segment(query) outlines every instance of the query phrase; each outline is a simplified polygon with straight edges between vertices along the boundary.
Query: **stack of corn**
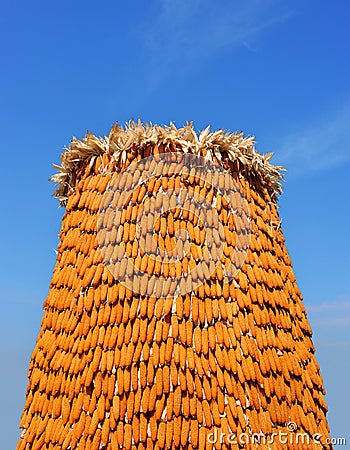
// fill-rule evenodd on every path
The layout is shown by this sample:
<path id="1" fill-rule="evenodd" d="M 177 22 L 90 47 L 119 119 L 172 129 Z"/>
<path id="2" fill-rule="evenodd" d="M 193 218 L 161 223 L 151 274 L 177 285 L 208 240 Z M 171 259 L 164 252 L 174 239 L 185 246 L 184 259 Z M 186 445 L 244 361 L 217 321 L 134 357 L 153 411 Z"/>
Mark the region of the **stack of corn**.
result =
<path id="1" fill-rule="evenodd" d="M 242 135 L 204 130 L 198 137 L 191 124 L 180 129 L 131 123 L 124 129 L 116 125 L 105 138 L 97 138 L 89 133 L 82 141 L 74 139 L 62 156 L 58 175 L 53 176 L 59 186 L 55 194 L 66 208 L 62 223 L 56 264 L 45 304 L 41 328 L 30 363 L 26 401 L 20 425 L 23 430 L 16 449 L 172 449 L 304 448 L 330 448 L 323 383 L 311 338 L 311 332 L 281 230 L 276 197 L 280 192 L 281 168 L 270 165 L 270 155 L 261 156 L 255 149 L 253 140 Z M 201 177 L 195 166 L 184 176 L 168 172 L 135 189 L 119 217 L 108 213 L 108 204 L 113 204 L 122 190 L 110 190 L 115 174 L 122 173 L 147 158 L 168 153 L 193 155 L 219 165 L 229 173 L 247 202 L 249 213 L 249 245 L 233 277 L 228 277 L 225 270 L 233 260 L 239 237 L 234 217 L 221 190 Z M 140 211 L 152 208 L 146 200 L 152 196 L 161 203 L 168 202 L 166 196 L 157 193 L 184 187 L 188 195 L 181 204 L 168 205 L 156 218 L 151 213 L 138 230 L 137 221 Z M 191 211 L 191 199 L 198 191 L 215 208 L 210 229 L 206 230 L 200 217 Z M 185 230 L 190 244 L 180 260 L 165 260 L 162 251 L 170 252 L 176 245 L 175 234 Z M 205 258 L 208 234 L 214 242 L 219 233 L 223 241 L 218 265 Z M 149 255 L 154 245 L 161 251 L 154 258 Z M 181 282 L 192 271 L 191 284 Z M 153 241 L 147 241 L 146 232 L 153 233 Z M 118 259 L 120 247 L 125 261 Z M 137 274 L 145 274 L 147 278 L 138 279 Z"/>

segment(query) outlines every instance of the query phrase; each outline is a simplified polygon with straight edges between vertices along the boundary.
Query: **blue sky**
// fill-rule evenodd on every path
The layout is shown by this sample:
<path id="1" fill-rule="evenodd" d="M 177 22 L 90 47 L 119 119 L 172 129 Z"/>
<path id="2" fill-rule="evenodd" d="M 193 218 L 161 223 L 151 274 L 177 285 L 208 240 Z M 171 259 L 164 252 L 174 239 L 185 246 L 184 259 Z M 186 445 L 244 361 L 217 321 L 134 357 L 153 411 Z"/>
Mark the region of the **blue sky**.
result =
<path id="1" fill-rule="evenodd" d="M 348 437 L 349 411 L 350 292 L 348 283 L 350 268 L 348 186 L 350 163 L 350 65 L 349 34 L 350 7 L 347 1 L 322 2 L 294 0 L 199 1 L 101 2 L 31 2 L 3 0 L 0 5 L 0 52 L 2 69 L 0 73 L 0 122 L 2 126 L 1 230 L 2 235 L 0 344 L 0 450 L 14 449 L 18 434 L 17 428 L 24 401 L 28 363 L 40 325 L 43 302 L 47 294 L 58 242 L 57 236 L 63 211 L 52 197 L 53 187 L 48 180 L 63 148 L 74 135 L 81 137 L 88 129 L 97 134 L 105 134 L 115 121 L 124 122 L 133 118 L 164 124 L 174 121 L 179 126 L 191 119 L 199 130 L 210 124 L 215 129 L 241 130 L 256 136 L 258 150 L 275 152 L 272 162 L 288 167 L 283 194 L 279 201 L 283 229 L 313 330 L 317 354 L 326 386 L 332 435 Z"/>

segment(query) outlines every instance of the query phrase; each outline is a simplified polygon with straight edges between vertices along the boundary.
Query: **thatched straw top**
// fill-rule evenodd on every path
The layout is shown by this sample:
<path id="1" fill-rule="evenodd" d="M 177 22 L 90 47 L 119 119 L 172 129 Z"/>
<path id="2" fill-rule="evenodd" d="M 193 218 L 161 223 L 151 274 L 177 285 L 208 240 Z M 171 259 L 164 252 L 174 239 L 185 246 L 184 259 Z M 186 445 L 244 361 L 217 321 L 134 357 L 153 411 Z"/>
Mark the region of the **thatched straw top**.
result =
<path id="1" fill-rule="evenodd" d="M 209 126 L 198 134 L 191 123 L 181 128 L 177 128 L 172 122 L 169 126 L 161 126 L 132 121 L 122 128 L 118 123 L 112 127 L 108 136 L 98 137 L 89 132 L 80 140 L 74 137 L 71 143 L 61 155 L 61 166 L 53 165 L 60 171 L 51 178 L 58 186 L 54 194 L 60 201 L 61 205 L 65 205 L 69 194 L 74 190 L 78 172 L 83 163 L 105 153 L 110 155 L 116 161 L 116 169 L 120 168 L 127 158 L 127 152 L 136 149 L 140 151 L 149 146 L 162 145 L 167 148 L 203 156 L 209 160 L 229 166 L 228 162 L 235 163 L 238 170 L 242 173 L 258 179 L 267 189 L 274 199 L 282 191 L 281 186 L 283 167 L 272 165 L 269 161 L 273 153 L 260 154 L 255 148 L 254 136 L 245 136 L 242 132 L 230 133 L 223 130 L 211 131 Z"/>

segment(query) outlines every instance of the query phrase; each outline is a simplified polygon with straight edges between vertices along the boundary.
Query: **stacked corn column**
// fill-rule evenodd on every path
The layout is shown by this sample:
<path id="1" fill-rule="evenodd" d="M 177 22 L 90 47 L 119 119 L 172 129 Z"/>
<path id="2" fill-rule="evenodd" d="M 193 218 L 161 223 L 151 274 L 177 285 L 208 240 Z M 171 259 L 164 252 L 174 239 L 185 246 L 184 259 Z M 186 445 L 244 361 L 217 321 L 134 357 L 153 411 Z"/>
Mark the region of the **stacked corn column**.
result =
<path id="1" fill-rule="evenodd" d="M 113 186 L 113 177 L 144 157 L 170 152 L 182 152 L 181 144 L 154 142 L 140 148 L 134 144 L 119 162 L 108 150 L 82 160 L 74 176 L 74 186 L 69 194 L 61 229 L 57 260 L 46 301 L 39 335 L 30 363 L 26 401 L 20 425 L 23 430 L 16 449 L 122 449 L 303 448 L 294 435 L 300 432 L 310 437 L 320 433 L 320 444 L 310 439 L 306 448 L 329 448 L 325 440 L 329 436 L 322 378 L 315 358 L 310 329 L 281 229 L 274 192 L 234 161 L 225 164 L 249 207 L 249 247 L 233 278 L 226 277 L 224 269 L 233 261 L 238 237 L 236 221 L 229 204 L 216 184 L 201 175 L 200 168 L 190 167 L 187 172 L 158 170 L 157 175 L 131 192 L 119 215 L 107 214 L 109 205 L 116 207 L 126 185 Z M 204 221 L 190 209 L 197 192 L 212 206 L 220 223 L 223 245 L 218 264 L 211 268 L 212 247 L 206 270 L 199 266 L 209 245 Z M 153 246 L 170 253 L 177 244 L 175 237 L 179 230 L 185 231 L 190 244 L 182 259 L 167 261 L 161 252 L 152 258 Z M 161 205 L 170 198 L 163 194 L 170 189 L 186 189 L 185 204 Z M 158 201 L 159 215 L 148 215 L 147 221 L 138 227 L 138 218 L 148 207 L 152 197 Z M 220 227 L 212 219 L 209 235 L 214 243 Z M 176 279 L 186 278 L 192 272 L 191 284 L 171 283 Z M 251 438 L 255 433 L 264 437 L 258 446 Z M 154 242 L 145 242 L 146 232 L 152 232 Z M 274 434 L 282 433 L 282 440 Z M 137 278 L 144 273 L 148 278 Z"/>

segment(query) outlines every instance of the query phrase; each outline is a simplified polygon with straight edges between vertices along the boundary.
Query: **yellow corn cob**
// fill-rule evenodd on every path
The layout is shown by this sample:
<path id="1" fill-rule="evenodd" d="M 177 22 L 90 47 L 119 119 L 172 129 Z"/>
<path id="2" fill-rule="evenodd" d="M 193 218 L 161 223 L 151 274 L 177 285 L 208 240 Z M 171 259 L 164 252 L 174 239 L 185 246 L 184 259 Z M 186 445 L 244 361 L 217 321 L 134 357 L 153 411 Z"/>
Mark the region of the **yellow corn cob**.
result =
<path id="1" fill-rule="evenodd" d="M 89 427 L 88 432 L 89 435 L 92 436 L 95 434 L 99 421 L 98 412 L 96 409 L 93 413 Z"/>
<path id="2" fill-rule="evenodd" d="M 177 416 L 180 414 L 181 408 L 181 387 L 177 385 L 174 391 L 173 409 L 175 416 Z"/>
<path id="3" fill-rule="evenodd" d="M 132 441 L 132 429 L 131 425 L 127 423 L 127 424 L 124 425 L 124 435 L 123 444 L 124 448 L 128 450 L 131 449 Z"/>
<path id="4" fill-rule="evenodd" d="M 204 427 L 200 427 L 199 430 L 198 446 L 198 450 L 203 450 L 206 448 L 207 444 L 207 435 L 206 428 Z"/>
<path id="5" fill-rule="evenodd" d="M 213 423 L 212 414 L 210 409 L 209 404 L 207 400 L 203 400 L 202 404 L 204 417 L 206 427 L 211 427 Z"/>
<path id="6" fill-rule="evenodd" d="M 155 410 L 155 406 L 157 397 L 157 386 L 155 385 L 153 385 L 150 390 L 149 398 L 148 409 L 149 411 L 153 411 Z"/>

